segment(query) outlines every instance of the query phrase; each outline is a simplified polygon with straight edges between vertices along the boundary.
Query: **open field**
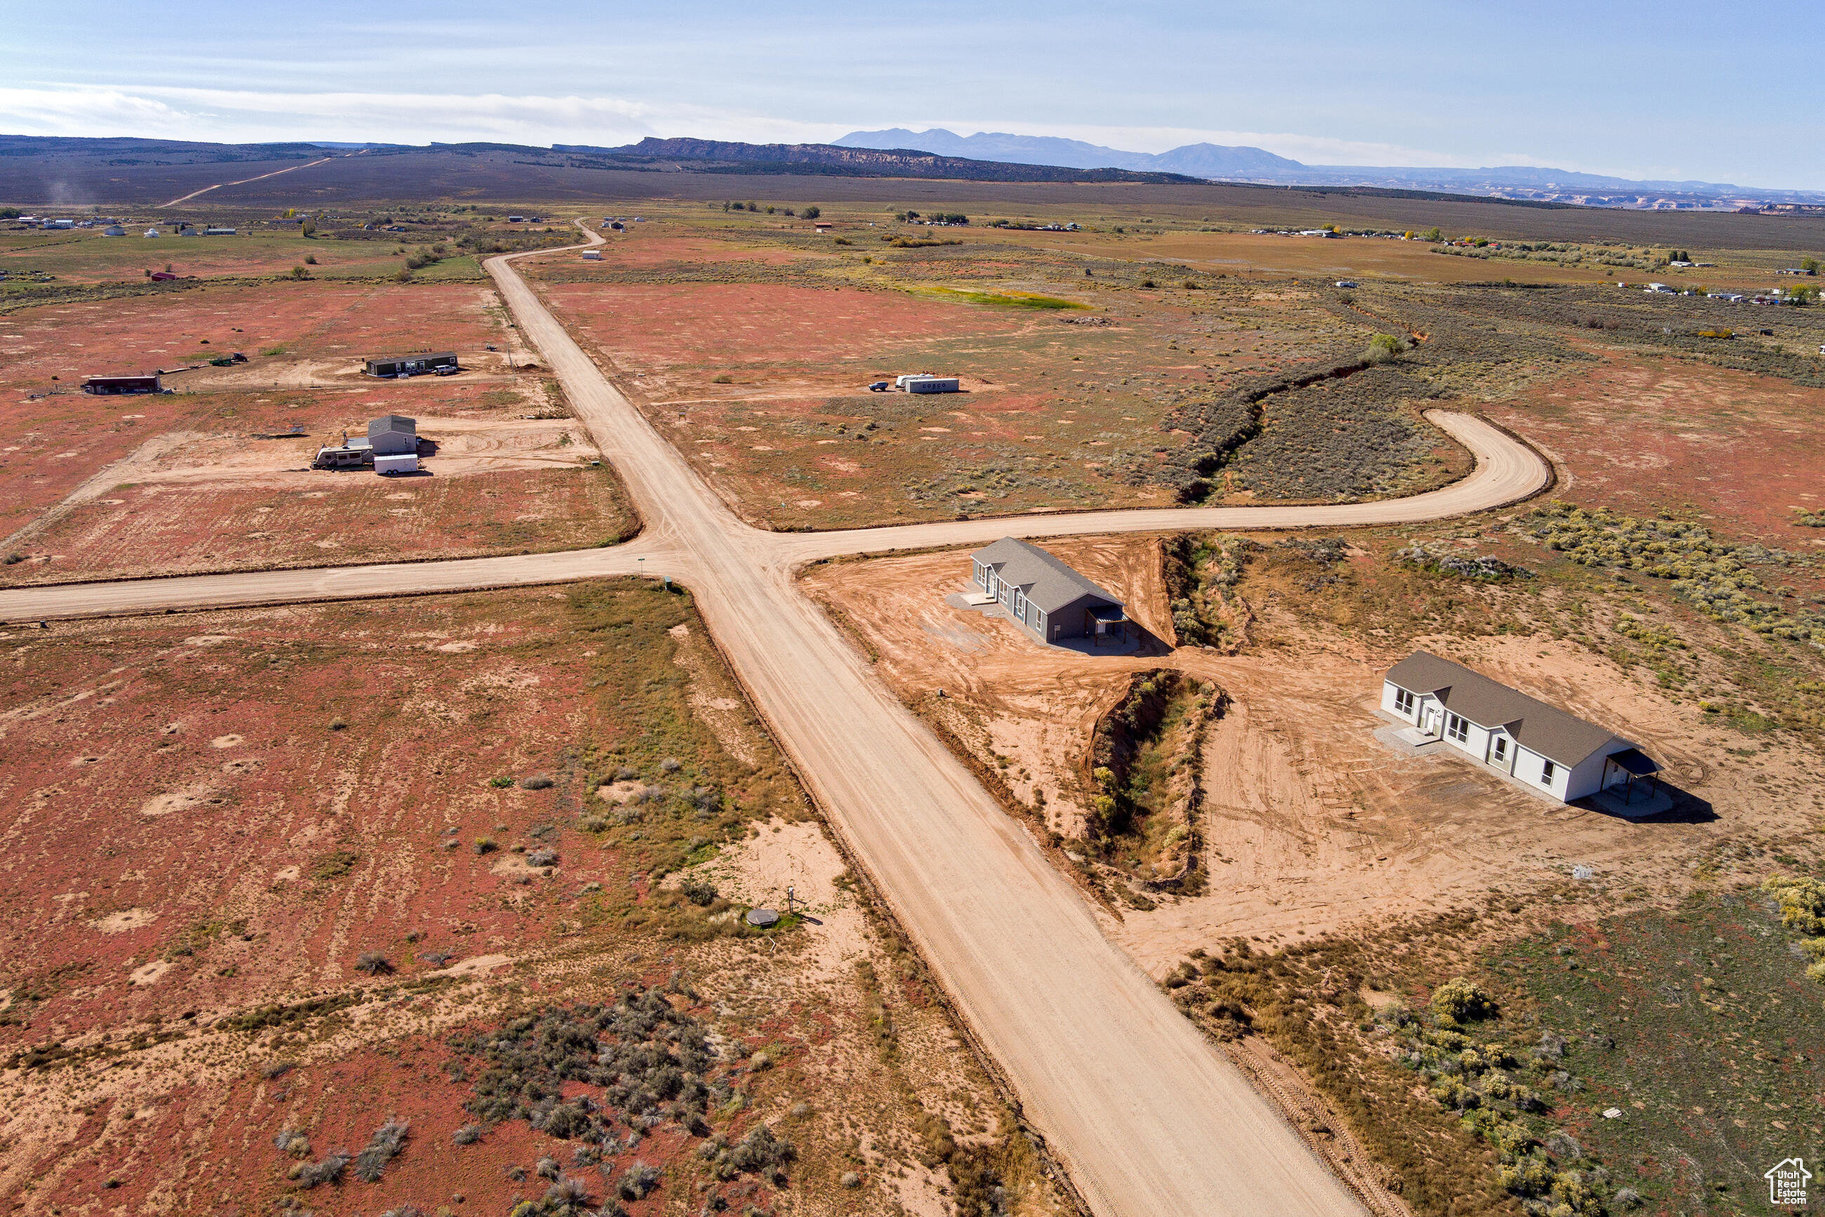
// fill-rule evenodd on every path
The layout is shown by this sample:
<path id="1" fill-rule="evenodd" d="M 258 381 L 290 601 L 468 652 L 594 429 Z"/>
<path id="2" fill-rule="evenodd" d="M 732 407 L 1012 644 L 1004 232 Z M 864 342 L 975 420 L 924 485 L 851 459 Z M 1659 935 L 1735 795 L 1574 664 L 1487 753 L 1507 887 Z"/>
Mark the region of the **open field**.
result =
<path id="1" fill-rule="evenodd" d="M 0 525 L 10 537 L 0 581 L 29 582 L 578 548 L 620 540 L 636 523 L 610 471 L 590 465 L 597 455 L 555 388 L 516 340 L 492 291 L 476 285 L 307 283 L 218 285 L 22 310 L 1 319 L 0 401 L 13 421 L 13 439 L 0 458 L 0 483 L 10 491 Z M 422 476 L 388 483 L 366 473 L 309 471 L 316 446 L 363 432 L 369 419 L 388 412 L 413 416 L 433 446 Z M 466 369 L 457 376 L 386 382 L 361 375 L 363 355 L 429 347 L 456 349 Z M 73 391 L 84 373 L 152 370 L 166 369 L 167 395 L 96 397 Z M 247 362 L 214 368 L 204 360 L 238 350 Z"/>
<path id="2" fill-rule="evenodd" d="M 1708 522 L 1732 536 L 1799 551 L 1825 546 L 1825 534 L 1799 523 L 1803 513 L 1825 510 L 1825 454 L 1817 441 L 1825 390 L 1688 362 L 1620 355 L 1560 380 L 1546 382 L 1490 411 L 1492 417 L 1524 433 L 1549 450 L 1571 474 L 1564 494 L 1570 501 L 1650 516 L 1666 511 Z"/>
<path id="3" fill-rule="evenodd" d="M 1612 276 L 1650 274 L 1655 250 L 1594 245 L 1575 256 L 1631 258 L 1648 270 L 1450 256 L 1421 241 L 1296 238 L 1129 222 L 1062 234 L 994 227 L 982 214 L 968 227 L 920 228 L 879 212 L 829 210 L 826 235 L 783 213 L 663 206 L 604 245 L 600 263 L 556 254 L 529 263 L 550 301 L 621 376 L 649 417 L 750 522 L 789 529 L 1040 510 L 1176 502 L 1329 501 L 1412 493 L 1461 473 L 1461 455 L 1417 420 L 1426 401 L 1500 406 L 1597 359 L 1658 349 L 1803 385 L 1825 380 L 1820 328 L 1808 310 L 1755 308 L 1616 288 Z M 962 376 L 966 392 L 953 398 L 861 393 L 867 383 L 915 368 Z M 1762 256 L 1729 258 L 1708 282 L 1765 283 L 1772 263 Z M 1406 345 L 1378 364 L 1365 351 L 1378 331 Z M 1328 279 L 1348 275 L 1361 286 L 1337 289 Z"/>
<path id="4" fill-rule="evenodd" d="M 1821 574 L 1807 460 L 1818 425 L 1817 309 L 1741 309 L 1598 286 L 1587 268 L 1433 253 L 1412 243 L 1202 233 L 1188 212 L 1104 211 L 1090 234 L 918 228 L 828 196 L 829 237 L 783 217 L 661 202 L 597 261 L 542 255 L 538 292 L 720 496 L 753 522 L 794 529 L 1088 506 L 1324 501 L 1400 496 L 1461 474 L 1467 454 L 1419 419 L 1426 406 L 1481 411 L 1551 451 L 1562 477 L 1552 499 L 1455 521 L 1314 537 L 1190 537 L 1123 536 L 1052 543 L 1125 600 L 1156 641 L 1128 657 L 1040 650 L 1003 622 L 942 604 L 968 568 L 958 551 L 820 564 L 804 576 L 857 648 L 853 655 L 785 582 L 796 538 L 736 528 L 534 303 L 514 306 L 577 397 L 581 426 L 480 285 L 233 282 L 0 316 L 4 386 L 22 397 L 12 461 L 34 525 L 0 581 L 598 544 L 632 518 L 595 452 L 627 463 L 652 527 L 637 554 L 688 584 L 795 758 L 879 873 L 899 874 L 901 910 L 978 1027 L 1083 1178 L 1140 1180 L 1193 1129 L 1224 1128 L 1189 1190 L 1251 1157 L 1336 1191 L 1301 1139 L 1383 1213 L 1624 1212 L 1627 1185 L 1667 1211 L 1731 1211 L 1802 1103 L 1816 1088 L 1805 965 L 1746 886 L 1775 869 L 1817 869 Z M 14 858 L 0 891 L 18 911 L 0 968 L 1 1062 L 23 1086 L 0 1104 L 0 1145 L 44 1173 L 31 1213 L 102 1187 L 159 1212 L 298 1196 L 317 1211 L 544 1196 L 537 1161 L 629 1197 L 651 1162 L 661 1182 L 632 1212 L 695 1211 L 705 1182 L 739 1211 L 931 1213 L 1057 1210 L 1034 1157 L 937 1008 L 935 983 L 875 921 L 683 598 L 621 584 L 54 627 L 9 639 Z M 1459 759 L 1399 753 L 1373 738 L 1379 672 L 1417 645 L 1447 653 L 1640 739 L 1683 794 L 1675 813 L 1637 824 L 1544 802 Z M 578 1089 L 538 1053 L 599 1017 L 718 1046 L 658 1107 L 610 1083 Z M 181 373 L 174 397 L 28 400 L 79 351 L 115 342 L 108 309 L 146 357 L 247 346 L 250 364 Z M 302 425 L 314 438 L 387 409 L 415 415 L 439 446 L 429 479 L 296 474 L 308 443 L 241 438 Z M 353 359 L 386 334 L 456 346 L 475 370 L 451 381 L 363 382 Z M 335 1147 L 356 1151 L 394 1114 L 413 1127 L 381 1183 L 302 1184 Z M 1294 1118 L 1215 1118 L 1216 1102 L 1256 1101 L 1128 965 L 1132 958 Z M 1120 1059 L 1140 1138 L 1080 1086 L 1060 1105 L 1046 1081 Z M 883 372 L 962 370 L 967 394 L 930 400 L 857 391 Z M 1429 997 L 1460 972 L 1495 994 L 1501 1015 L 1445 1024 Z M 763 942 L 731 917 L 791 885 L 812 909 Z M 1121 973 L 1113 982 L 1012 957 L 1012 940 Z M 716 1152 L 763 1122 L 798 1151 Z M 1700 981 L 1677 975 L 1715 937 L 1734 944 Z M 868 668 L 940 735 L 930 737 L 877 696 Z M 1688 1083 L 1696 1059 L 1729 1061 L 1732 1085 Z M 1468 579 L 1444 561 L 1462 557 L 1527 568 Z M 265 330 L 214 310 L 269 302 Z M 1181 1102 L 1159 1062 L 1202 1080 Z M 1675 1017 L 1645 1003 L 1692 981 Z M 1133 748 L 1100 777 L 1112 730 Z M 946 834 L 1001 866 L 944 854 Z M 1095 1198 L 1148 1209 L 1132 1185 Z"/>
<path id="5" fill-rule="evenodd" d="M 1556 240 L 1621 239 L 1732 249 L 1825 248 L 1825 222 L 1811 219 L 1686 212 L 1644 212 L 1536 205 L 1413 192 L 1211 184 L 1149 185 L 898 180 L 818 175 L 660 172 L 576 167 L 556 158 L 535 164 L 521 151 L 487 149 L 405 150 L 342 157 L 308 168 L 295 167 L 322 155 L 319 150 L 297 150 L 294 156 L 223 163 L 119 165 L 68 154 L 10 157 L 0 195 L 21 206 L 157 204 L 214 183 L 234 182 L 285 167 L 294 172 L 213 191 L 201 198 L 218 207 L 319 206 L 359 202 L 440 199 L 534 206 L 718 201 L 736 197 L 797 204 L 997 208 L 1044 218 L 1115 217 L 1113 223 L 1175 219 L 1188 224 L 1224 221 L 1247 227 L 1310 227 L 1322 223 L 1481 232 L 1491 236 Z"/>
<path id="6" fill-rule="evenodd" d="M 463 206 L 414 205 L 325 209 L 223 208 L 204 199 L 177 208 L 139 208 L 120 218 L 126 236 L 108 237 L 103 229 L 38 230 L 0 224 L 0 305 L 75 293 L 84 288 L 147 284 L 152 272 L 167 271 L 187 280 L 246 279 L 415 280 L 441 282 L 483 279 L 478 259 L 488 254 L 562 243 L 568 239 L 563 224 L 513 224 L 501 213 Z M 233 228 L 233 234 L 199 235 L 210 227 Z"/>
<path id="7" fill-rule="evenodd" d="M 664 1213 L 713 1193 L 763 1212 L 942 1214 L 946 1200 L 1005 1186 L 1009 1213 L 1058 1212 L 1033 1155 L 946 1020 L 921 969 L 870 911 L 711 647 L 685 598 L 633 584 L 122 622 L 6 637 L 8 813 L 0 890 L 12 929 L 0 943 L 1 1186 L 21 1213 L 50 1213 L 106 1189 L 137 1210 L 186 1212 L 222 1204 L 265 1209 L 289 1196 L 317 1211 L 456 1204 L 494 1213 L 547 1190 L 541 1158 L 601 1202 L 653 1166 L 629 1213 Z M 678 1092 L 654 1096 L 602 1100 L 606 1121 L 627 1112 L 612 1148 L 561 1123 L 482 1113 L 483 1083 L 540 1078 L 537 1053 L 494 1055 L 463 1044 L 521 1016 L 560 1018 L 580 1004 L 637 998 L 650 985 L 660 1010 L 708 1036 L 710 1104 L 690 1119 Z M 389 1118 L 410 1124 L 401 1150 L 368 1182 L 358 1159 L 338 1183 L 311 1184 L 292 1167 L 359 1150 Z M 724 1175 L 700 1148 L 713 1133 L 736 1143 L 761 1126 L 792 1145 L 791 1156 L 736 1161 Z M 737 928 L 749 903 L 781 904 L 791 883 L 804 913 L 767 935 Z"/>
<path id="8" fill-rule="evenodd" d="M 490 468 L 467 472 L 446 468 L 462 459 L 426 461 L 440 472 L 403 479 L 380 479 L 360 470 L 325 475 L 294 464 L 291 475 L 199 476 L 189 470 L 174 480 L 144 479 L 116 485 L 11 542 L 21 561 L 0 568 L 0 584 L 128 577 L 157 573 L 331 565 L 584 548 L 619 541 L 633 529 L 633 518 L 612 474 L 563 461 L 557 448 L 518 459 L 482 458 Z"/>
<path id="9" fill-rule="evenodd" d="M 141 281 L 150 272 L 165 271 L 200 279 L 283 276 L 299 266 L 314 278 L 374 278 L 393 275 L 403 263 L 394 243 L 350 242 L 300 237 L 295 221 L 283 230 L 243 229 L 235 236 L 177 237 L 160 214 L 138 218 L 125 237 L 109 238 L 96 231 L 0 233 L 0 268 L 15 276 L 32 272 L 53 275 L 58 281 L 82 284 Z M 479 267 L 470 260 L 468 277 L 480 279 Z M 148 239 L 144 233 L 155 226 L 162 236 Z"/>
<path id="10" fill-rule="evenodd" d="M 1270 372 L 1320 352 L 1359 349 L 1374 331 L 1365 318 L 1328 311 L 1309 284 L 1260 289 L 1213 276 L 1161 285 L 1144 266 L 1106 260 L 1089 263 L 998 244 L 874 252 L 808 243 L 803 235 L 688 224 L 683 234 L 667 219 L 610 242 L 599 265 L 556 254 L 535 264 L 549 300 L 618 370 L 651 419 L 747 518 L 777 528 L 896 522 L 973 513 L 1171 503 L 1173 491 L 1159 476 L 1164 458 L 1185 442 L 1173 433 L 1173 411 L 1241 377 Z M 918 368 L 960 374 L 965 393 L 926 397 L 865 392 L 869 382 Z"/>

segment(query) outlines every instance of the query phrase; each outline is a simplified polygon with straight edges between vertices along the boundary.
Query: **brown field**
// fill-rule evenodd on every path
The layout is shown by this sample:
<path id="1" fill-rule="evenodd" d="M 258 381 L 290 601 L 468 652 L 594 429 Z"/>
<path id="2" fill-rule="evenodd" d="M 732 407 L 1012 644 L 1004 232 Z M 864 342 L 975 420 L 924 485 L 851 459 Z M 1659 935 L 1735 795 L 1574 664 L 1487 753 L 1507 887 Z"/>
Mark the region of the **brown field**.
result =
<path id="1" fill-rule="evenodd" d="M 1033 258 L 1012 247 L 870 252 L 794 245 L 767 259 L 753 241 L 804 239 L 798 228 L 768 234 L 730 227 L 717 242 L 695 230 L 679 236 L 654 223 L 610 244 L 601 264 L 578 263 L 558 254 L 540 260 L 547 299 L 602 354 L 646 413 L 748 519 L 777 528 L 823 527 L 1098 505 L 1154 505 L 1171 501 L 1171 492 L 1148 475 L 1179 442 L 1161 428 L 1172 407 L 1215 386 L 1337 345 L 1364 342 L 1369 332 L 1310 308 L 1311 288 L 1291 284 L 1268 290 L 1212 279 L 1202 290 L 1143 286 L 1143 270 L 1100 262 L 1090 277 L 1076 259 Z M 931 397 L 865 392 L 868 382 L 924 369 L 962 374 L 966 393 Z M 1075 309 L 1019 308 L 1022 292 L 1080 302 Z M 987 288 L 1010 303 L 975 303 L 959 293 Z"/>
<path id="2" fill-rule="evenodd" d="M 44 581 L 287 565 L 312 565 L 584 547 L 621 539 L 636 523 L 611 472 L 587 467 L 595 452 L 556 391 L 508 330 L 491 289 L 471 286 L 396 285 L 355 287 L 312 283 L 211 288 L 25 310 L 0 319 L 14 440 L 0 454 L 0 483 L 10 494 L 0 521 L 21 561 L 0 568 L 6 581 Z M 433 447 L 421 476 L 384 482 L 367 473 L 309 471 L 314 451 L 386 412 L 412 415 Z M 425 346 L 455 348 L 467 369 L 457 376 L 385 382 L 361 375 L 361 355 Z M 171 394 L 98 398 L 69 390 L 96 363 L 79 352 L 106 348 L 105 370 L 183 369 L 165 378 Z M 248 362 L 218 369 L 197 361 L 240 349 Z"/>
<path id="3" fill-rule="evenodd" d="M 12 542 L 25 561 L 0 568 L 0 583 L 51 582 L 223 570 L 330 565 L 574 549 L 619 541 L 632 528 L 633 514 L 609 471 L 561 466 L 554 455 L 545 468 L 490 469 L 483 477 L 442 471 L 443 460 L 427 460 L 431 475 L 383 480 L 365 471 L 301 472 L 285 477 L 136 482 L 106 491 Z"/>
<path id="4" fill-rule="evenodd" d="M 939 1214 L 967 1169 L 1005 1182 L 1015 1213 L 1057 1212 L 1032 1153 L 944 1016 L 922 971 L 859 897 L 841 859 L 737 693 L 685 599 L 630 583 L 572 589 L 79 624 L 6 636 L 5 815 L 0 894 L 11 930 L 0 939 L 0 1186 L 21 1213 L 54 1213 L 105 1191 L 135 1212 L 268 1208 L 289 1195 L 320 1211 L 375 1211 L 405 1203 L 500 1211 L 548 1186 L 532 1169 L 547 1155 L 600 1202 L 636 1159 L 661 1168 L 659 1191 L 629 1210 L 644 1217 L 716 1194 L 763 1212 Z M 453 1047 L 453 1037 L 579 1002 L 612 1001 L 629 986 L 668 985 L 674 1007 L 708 1024 L 741 1102 L 710 1112 L 715 1130 L 736 1139 L 764 1123 L 798 1151 L 781 1183 L 751 1173 L 717 1184 L 682 1124 L 654 1127 L 636 1151 L 591 1167 L 562 1139 L 508 1119 L 468 1146 L 453 1142 L 478 1066 Z M 408 1120 L 411 1133 L 382 1180 L 302 1189 L 273 1139 L 285 1128 L 307 1136 L 313 1161 L 339 1145 L 356 1151 L 387 1118 Z M 779 903 L 790 883 L 810 916 L 763 939 L 734 929 L 748 903 Z M 707 907 L 679 895 L 682 880 L 715 885 Z M 370 952 L 387 965 L 367 976 L 354 965 Z"/>
<path id="5" fill-rule="evenodd" d="M 1304 227 L 1333 222 L 1349 227 L 1442 228 L 1499 237 L 1566 240 L 1617 239 L 1691 245 L 1705 250 L 1825 248 L 1825 223 L 1812 219 L 1535 206 L 1464 197 L 1222 184 L 1149 185 L 869 179 L 824 175 L 731 175 L 716 173 L 666 173 L 530 164 L 524 151 L 447 152 L 407 150 L 337 158 L 322 165 L 213 191 L 194 204 L 226 208 L 346 205 L 354 201 L 448 199 L 517 207 L 660 210 L 668 206 L 699 207 L 735 198 L 878 213 L 906 207 L 992 211 L 1050 219 L 1172 220 L 1191 225 L 1221 221 L 1248 227 Z M 302 163 L 294 160 L 138 166 L 129 171 L 85 156 L 55 155 L 9 157 L 3 193 L 22 204 L 39 205 L 74 190 L 97 202 L 158 203 L 209 184 L 235 181 Z"/>
<path id="6" fill-rule="evenodd" d="M 150 272 L 168 270 L 188 278 L 206 279 L 286 275 L 298 266 L 314 277 L 392 275 L 404 263 L 395 241 L 343 241 L 301 238 L 296 222 L 277 229 L 264 219 L 234 222 L 239 234 L 233 237 L 175 237 L 170 221 L 179 217 L 150 211 L 127 225 L 127 237 L 104 238 L 97 229 L 63 233 L 0 233 L 0 268 L 16 275 L 29 270 L 55 275 L 58 282 L 82 284 L 143 281 Z M 155 226 L 162 236 L 149 239 L 142 234 Z M 470 264 L 471 277 L 479 278 L 479 270 Z"/>
<path id="7" fill-rule="evenodd" d="M 365 356 L 394 350 L 451 349 L 477 353 L 488 343 L 502 343 L 505 325 L 490 289 L 475 285 L 411 284 L 342 284 L 308 281 L 299 283 L 186 287 L 175 284 L 143 295 L 22 309 L 0 318 L 0 355 L 5 355 L 4 386 L 42 391 L 51 387 L 52 377 L 66 383 L 100 372 L 137 372 L 182 366 L 239 349 L 253 359 L 262 350 L 282 345 L 289 356 L 358 361 Z"/>
<path id="8" fill-rule="evenodd" d="M 1572 376 L 1549 381 L 1491 409 L 1490 415 L 1548 449 L 1570 474 L 1563 495 L 1572 501 L 1651 516 L 1663 510 L 1708 521 L 1731 536 L 1792 549 L 1825 545 L 1819 529 L 1797 526 L 1796 510 L 1825 511 L 1825 453 L 1817 441 L 1825 391 L 1684 360 L 1616 356 Z"/>

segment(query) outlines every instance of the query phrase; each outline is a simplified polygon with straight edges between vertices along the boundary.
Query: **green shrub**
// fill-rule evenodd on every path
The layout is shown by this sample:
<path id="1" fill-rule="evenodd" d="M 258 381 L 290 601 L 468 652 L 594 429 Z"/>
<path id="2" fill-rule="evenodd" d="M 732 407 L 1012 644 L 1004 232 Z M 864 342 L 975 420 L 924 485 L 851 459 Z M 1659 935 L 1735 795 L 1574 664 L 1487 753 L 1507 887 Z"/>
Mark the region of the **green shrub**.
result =
<path id="1" fill-rule="evenodd" d="M 1470 980 L 1459 976 L 1436 987 L 1429 1003 L 1431 1010 L 1443 1020 L 1458 1024 L 1479 1021 L 1494 1017 L 1498 1012 L 1496 1002 Z"/>

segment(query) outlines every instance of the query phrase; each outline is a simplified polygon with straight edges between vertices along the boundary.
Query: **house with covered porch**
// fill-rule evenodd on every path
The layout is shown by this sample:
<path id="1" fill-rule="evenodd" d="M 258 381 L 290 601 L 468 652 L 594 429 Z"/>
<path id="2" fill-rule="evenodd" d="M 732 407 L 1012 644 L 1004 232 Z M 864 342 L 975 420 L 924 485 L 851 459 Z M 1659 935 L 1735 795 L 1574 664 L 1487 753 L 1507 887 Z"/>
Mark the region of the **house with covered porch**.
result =
<path id="1" fill-rule="evenodd" d="M 1385 676 L 1381 709 L 1414 726 L 1400 734 L 1414 744 L 1444 743 L 1484 765 L 1564 802 L 1606 792 L 1625 805 L 1659 796 L 1658 765 L 1634 743 L 1604 728 L 1522 693 L 1459 664 L 1421 650 L 1396 664 Z"/>

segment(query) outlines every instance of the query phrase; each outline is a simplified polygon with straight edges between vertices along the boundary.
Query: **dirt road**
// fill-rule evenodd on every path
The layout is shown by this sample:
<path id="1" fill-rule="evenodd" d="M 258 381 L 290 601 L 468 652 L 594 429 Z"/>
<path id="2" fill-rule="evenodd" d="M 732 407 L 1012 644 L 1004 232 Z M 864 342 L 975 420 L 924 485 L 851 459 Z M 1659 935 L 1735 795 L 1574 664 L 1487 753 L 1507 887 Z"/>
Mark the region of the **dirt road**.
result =
<path id="1" fill-rule="evenodd" d="M 218 183 L 207 186 L 179 197 L 157 205 L 161 209 L 177 206 L 217 189 L 254 182 L 326 163 L 335 157 L 325 157 L 304 164 L 291 166 L 270 172 L 235 181 Z"/>
<path id="2" fill-rule="evenodd" d="M 1079 895 L 946 747 L 893 697 L 791 578 L 795 565 L 819 554 L 973 541 L 1010 532 L 1032 535 L 1188 526 L 1267 527 L 1401 521 L 1495 506 L 1545 485 L 1546 467 L 1524 446 L 1462 415 L 1437 419 L 1478 455 L 1478 472 L 1457 486 L 1420 499 L 1343 507 L 1113 513 L 952 523 L 818 535 L 763 533 L 743 525 L 616 389 L 502 257 L 487 266 L 528 340 L 543 352 L 601 451 L 620 471 L 648 526 L 645 536 L 617 549 L 482 560 L 17 590 L 0 593 L 0 619 L 535 583 L 622 573 L 671 574 L 689 583 L 711 631 L 806 783 L 885 896 L 1091 1206 L 1109 1215 L 1358 1215 L 1364 1210 L 1242 1076 L 1209 1046 L 1134 963 L 1104 937 Z"/>
<path id="3" fill-rule="evenodd" d="M 612 550 L 588 550 L 418 563 L 191 576 L 0 590 L 0 622 L 124 614 L 387 595 L 423 594 L 568 582 L 617 574 L 689 577 L 695 565 L 680 544 L 675 494 L 655 489 L 661 480 L 626 475 L 631 461 L 665 461 L 674 467 L 665 474 L 701 485 L 676 452 L 654 435 L 663 455 L 636 450 L 622 429 L 601 417 L 584 419 L 637 500 L 648 526 L 639 540 Z M 1047 537 L 1205 528 L 1230 530 L 1320 528 L 1415 522 L 1487 510 L 1528 497 L 1549 484 L 1549 470 L 1533 451 L 1479 418 L 1436 410 L 1427 417 L 1476 456 L 1476 466 L 1468 478 L 1415 498 L 1323 506 L 1145 509 L 989 518 L 813 533 L 768 533 L 750 528 L 724 511 L 721 523 L 753 559 L 776 571 L 788 571 L 816 558 L 982 543 L 1004 536 Z M 40 519 L 14 534 L 24 538 L 44 525 Z M 91 482 L 100 487 L 112 484 L 101 474 Z"/>

